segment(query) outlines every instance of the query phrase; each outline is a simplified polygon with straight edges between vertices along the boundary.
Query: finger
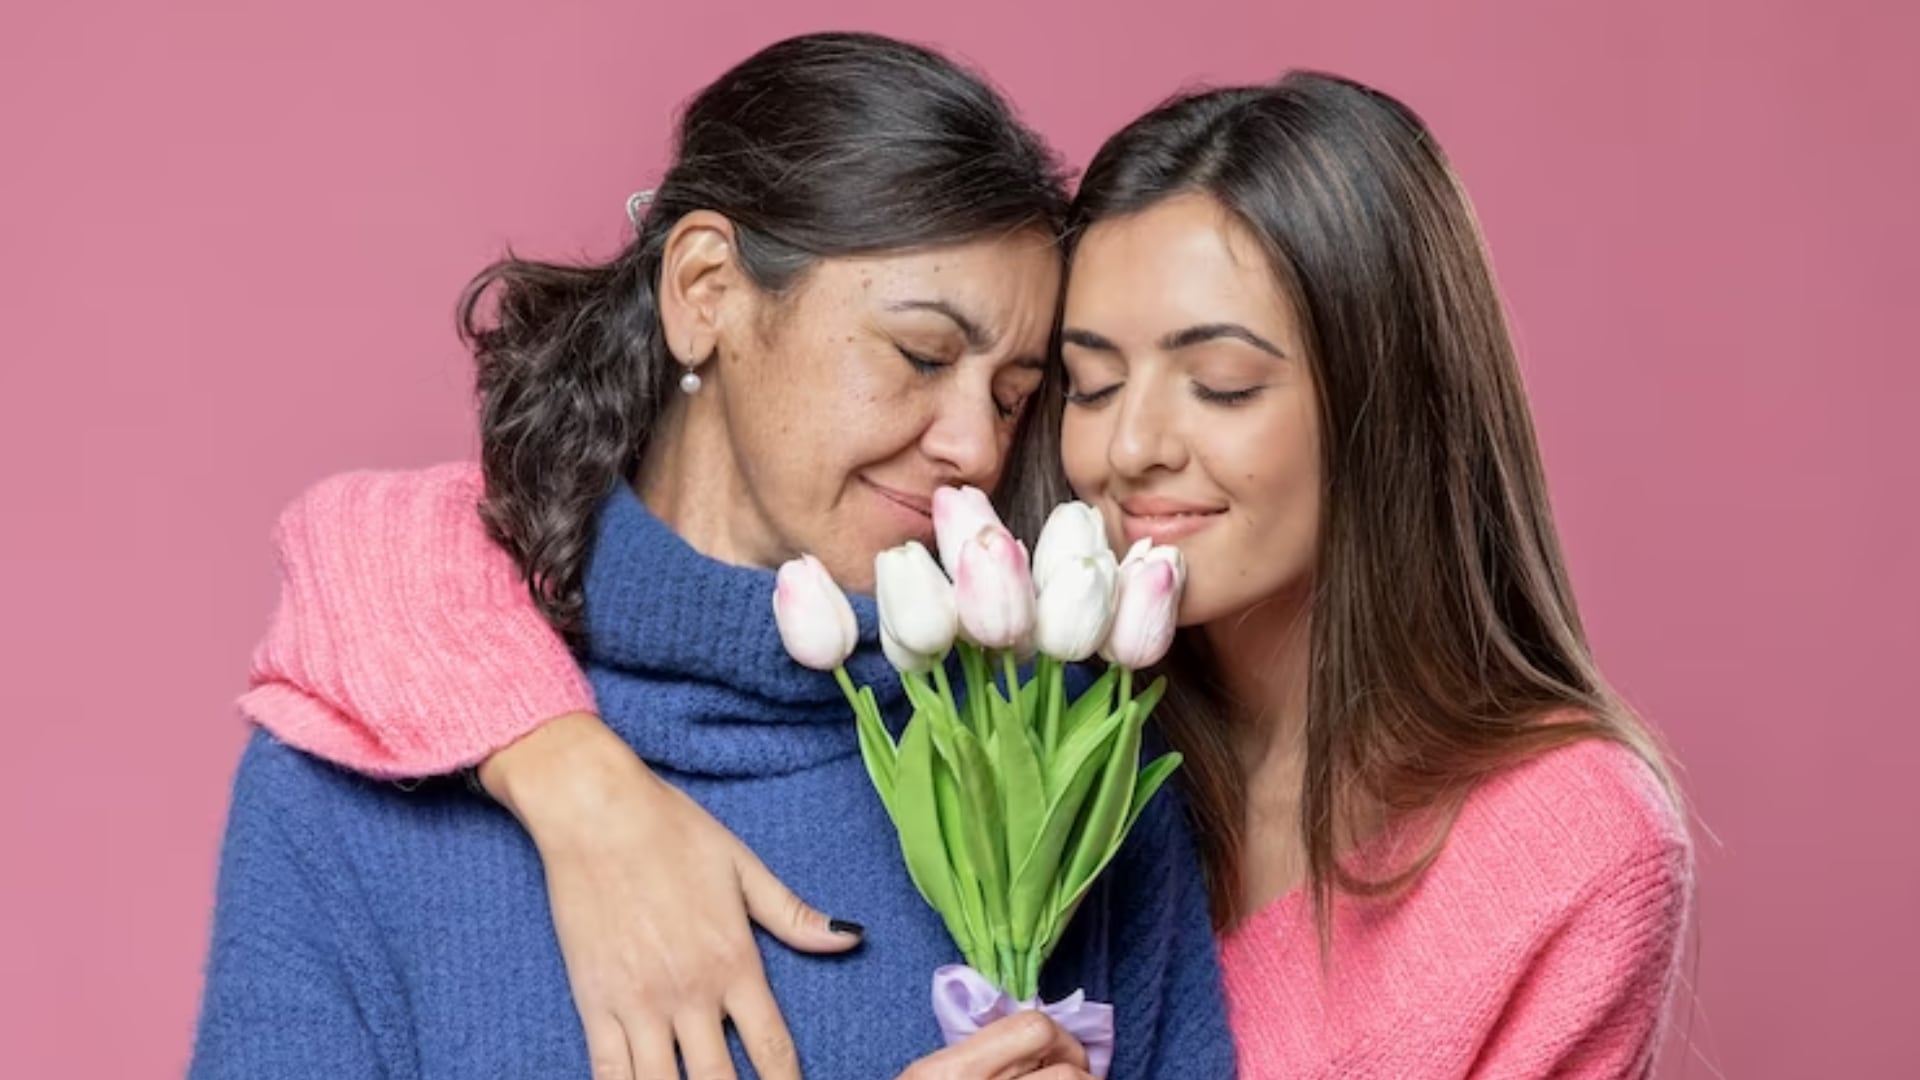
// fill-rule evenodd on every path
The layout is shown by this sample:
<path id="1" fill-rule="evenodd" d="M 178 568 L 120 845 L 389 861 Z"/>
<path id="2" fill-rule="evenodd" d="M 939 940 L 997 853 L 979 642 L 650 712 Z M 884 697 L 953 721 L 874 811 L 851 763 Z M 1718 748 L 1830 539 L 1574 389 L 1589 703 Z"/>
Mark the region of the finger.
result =
<path id="1" fill-rule="evenodd" d="M 596 1014 L 592 1017 L 582 1017 L 590 1066 L 590 1080 L 634 1080 L 633 1063 L 625 1031 L 618 1019 L 609 1014 Z"/>
<path id="2" fill-rule="evenodd" d="M 629 1016 L 622 1021 L 632 1061 L 632 1074 L 635 1080 L 678 1080 L 672 1027 L 663 1017 L 644 1018 Z"/>
<path id="3" fill-rule="evenodd" d="M 1044 1063 L 1061 1065 L 1076 1073 L 1090 1069 L 1090 1062 L 1088 1052 L 1078 1039 L 1057 1025 L 1053 1025 L 1054 1041 L 1042 1059 Z"/>
<path id="4" fill-rule="evenodd" d="M 1066 1050 L 1057 1043 L 1064 1034 L 1049 1018 L 1039 1012 L 1023 1012 L 994 1022 L 957 1045 L 929 1060 L 929 1064 L 937 1063 L 940 1067 L 933 1072 L 940 1077 L 987 1077 L 993 1080 L 1022 1076 L 1058 1060 L 1068 1060 Z"/>
<path id="5" fill-rule="evenodd" d="M 719 1015 L 704 1013 L 685 1013 L 674 1019 L 673 1034 L 678 1044 L 687 1080 L 737 1080 Z"/>
<path id="6" fill-rule="evenodd" d="M 1056 1064 L 1026 1075 L 1020 1080 L 1095 1080 L 1092 1074 L 1081 1068 L 1066 1064 Z"/>
<path id="7" fill-rule="evenodd" d="M 988 1070 L 998 1067 L 997 1077 L 1024 1077 L 1056 1065 L 1063 1065 L 1074 1071 L 1087 1069 L 1089 1063 L 1086 1051 L 1076 1039 L 1042 1013 L 1024 1012 L 998 1021 L 982 1031 L 982 1035 L 991 1032 L 1004 1043 L 1008 1057 L 987 1066 Z"/>
<path id="8" fill-rule="evenodd" d="M 752 920 L 790 948 L 809 953 L 832 953 L 848 951 L 861 943 L 865 930 L 857 924 L 830 918 L 804 902 L 776 877 L 742 844 L 736 862 L 744 898 Z"/>
<path id="9" fill-rule="evenodd" d="M 725 1005 L 756 1072 L 762 1080 L 800 1080 L 797 1049 L 762 972 L 756 971 L 751 978 L 745 978 L 727 995 Z"/>

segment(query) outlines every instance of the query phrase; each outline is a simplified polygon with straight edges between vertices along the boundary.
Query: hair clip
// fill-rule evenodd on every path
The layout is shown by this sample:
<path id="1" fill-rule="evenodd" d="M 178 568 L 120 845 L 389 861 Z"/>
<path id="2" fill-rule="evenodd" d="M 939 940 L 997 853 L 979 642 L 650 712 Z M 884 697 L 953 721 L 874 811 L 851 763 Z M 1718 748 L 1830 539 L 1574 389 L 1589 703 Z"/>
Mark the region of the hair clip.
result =
<path id="1" fill-rule="evenodd" d="M 631 194 L 626 203 L 626 212 L 631 224 L 637 231 L 640 227 L 642 218 L 646 207 L 654 201 L 655 193 L 653 189 L 644 189 Z"/>

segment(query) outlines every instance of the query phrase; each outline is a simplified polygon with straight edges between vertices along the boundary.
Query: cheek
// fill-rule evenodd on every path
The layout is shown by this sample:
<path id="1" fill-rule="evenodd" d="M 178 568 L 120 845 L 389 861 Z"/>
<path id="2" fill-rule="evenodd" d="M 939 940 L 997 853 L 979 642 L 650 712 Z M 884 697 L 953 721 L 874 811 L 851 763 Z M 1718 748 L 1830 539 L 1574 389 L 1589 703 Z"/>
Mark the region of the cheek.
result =
<path id="1" fill-rule="evenodd" d="M 1103 424 L 1083 409 L 1067 408 L 1061 427 L 1061 447 L 1062 463 L 1071 487 L 1079 498 L 1089 501 L 1095 500 L 1103 488 L 1107 467 L 1107 433 Z"/>
<path id="2" fill-rule="evenodd" d="M 1292 590 L 1313 573 L 1320 529 L 1320 470 L 1312 432 L 1293 424 L 1272 424 L 1233 432 L 1217 426 L 1209 446 L 1199 452 L 1204 468 L 1230 498 L 1236 511 L 1233 526 L 1209 551 L 1198 552 L 1188 595 L 1181 612 L 1182 624 L 1204 623 L 1239 612 L 1280 593 Z"/>

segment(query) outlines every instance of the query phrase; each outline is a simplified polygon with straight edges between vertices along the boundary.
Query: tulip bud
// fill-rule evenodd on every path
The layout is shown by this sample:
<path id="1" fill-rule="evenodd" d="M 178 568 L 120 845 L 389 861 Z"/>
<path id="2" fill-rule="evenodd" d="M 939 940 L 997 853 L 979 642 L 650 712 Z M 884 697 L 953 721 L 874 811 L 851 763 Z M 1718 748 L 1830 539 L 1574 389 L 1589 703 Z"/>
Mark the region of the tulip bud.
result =
<path id="1" fill-rule="evenodd" d="M 988 649 L 1012 649 L 1024 644 L 1033 630 L 1035 601 L 1027 551 L 1003 526 L 985 528 L 958 549 L 955 593 L 960 624 L 971 641 Z"/>
<path id="2" fill-rule="evenodd" d="M 1118 570 L 1112 552 L 1104 550 L 1057 565 L 1050 579 L 1040 588 L 1036 609 L 1036 641 L 1039 651 L 1058 660 L 1077 663 L 1091 657 L 1107 639 L 1115 613 Z"/>
<path id="3" fill-rule="evenodd" d="M 973 539 L 985 528 L 1005 528 L 984 492 L 972 487 L 944 487 L 936 490 L 933 499 L 932 514 L 941 566 L 957 581 L 960 549 L 967 542 Z"/>
<path id="4" fill-rule="evenodd" d="M 951 647 L 958 627 L 952 586 L 925 547 L 916 541 L 880 553 L 875 560 L 876 596 L 883 633 L 906 652 L 922 657 L 943 657 Z"/>
<path id="5" fill-rule="evenodd" d="M 918 673 L 930 671 L 939 661 L 939 657 L 914 652 L 899 643 L 886 629 L 883 624 L 880 636 L 883 653 L 895 669 L 904 673 Z"/>
<path id="6" fill-rule="evenodd" d="M 1112 627 L 1102 655 L 1115 664 L 1134 670 L 1150 667 L 1163 659 L 1173 640 L 1181 594 L 1186 576 L 1184 560 L 1178 548 L 1170 546 L 1153 546 L 1144 540 L 1136 544 L 1118 570 L 1118 595 Z"/>
<path id="7" fill-rule="evenodd" d="M 858 638 L 857 621 L 850 603 L 822 564 L 810 554 L 783 564 L 777 573 L 773 604 L 777 627 L 787 651 L 798 662 L 811 669 L 830 672 L 842 666 L 855 649 Z"/>
<path id="8" fill-rule="evenodd" d="M 1099 512 L 1087 503 L 1075 501 L 1058 505 L 1050 514 L 1033 554 L 1033 577 L 1036 586 L 1043 594 L 1056 568 L 1073 560 L 1111 551 L 1106 538 L 1104 522 Z"/>

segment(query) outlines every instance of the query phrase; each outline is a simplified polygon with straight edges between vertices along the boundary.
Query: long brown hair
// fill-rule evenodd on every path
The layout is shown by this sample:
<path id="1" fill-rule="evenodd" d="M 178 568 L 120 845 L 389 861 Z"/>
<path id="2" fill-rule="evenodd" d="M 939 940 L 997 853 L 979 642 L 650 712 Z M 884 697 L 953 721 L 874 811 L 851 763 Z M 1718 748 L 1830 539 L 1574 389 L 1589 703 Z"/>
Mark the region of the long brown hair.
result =
<path id="1" fill-rule="evenodd" d="M 1069 225 L 1074 231 L 1194 191 L 1215 197 L 1263 243 L 1279 286 L 1300 322 L 1318 388 L 1323 460 L 1323 521 L 1313 586 L 1301 822 L 1309 889 L 1325 944 L 1336 894 L 1392 895 L 1419 877 L 1440 853 L 1458 810 L 1475 785 L 1502 769 L 1578 740 L 1600 737 L 1630 746 L 1667 780 L 1655 740 L 1605 683 L 1590 653 L 1560 549 L 1515 352 L 1479 229 L 1465 194 L 1424 123 L 1400 102 L 1358 83 L 1321 74 L 1295 72 L 1273 85 L 1215 90 L 1178 97 L 1108 139 L 1088 169 Z M 1197 634 L 1186 634 L 1167 665 L 1173 688 L 1160 713 L 1168 738 L 1189 760 L 1184 772 L 1218 927 L 1239 922 L 1247 791 L 1217 673 Z M 1341 859 L 1340 839 L 1362 814 L 1430 826 L 1413 854 L 1379 873 L 1361 874 Z"/>

